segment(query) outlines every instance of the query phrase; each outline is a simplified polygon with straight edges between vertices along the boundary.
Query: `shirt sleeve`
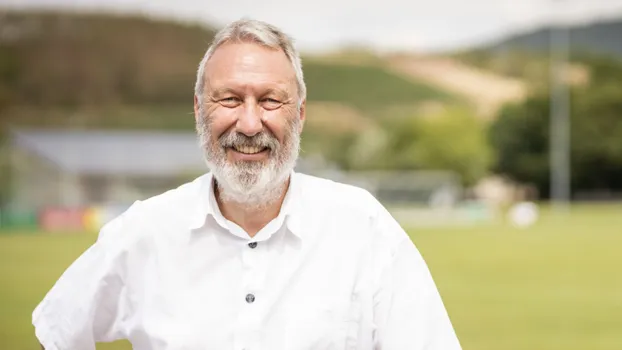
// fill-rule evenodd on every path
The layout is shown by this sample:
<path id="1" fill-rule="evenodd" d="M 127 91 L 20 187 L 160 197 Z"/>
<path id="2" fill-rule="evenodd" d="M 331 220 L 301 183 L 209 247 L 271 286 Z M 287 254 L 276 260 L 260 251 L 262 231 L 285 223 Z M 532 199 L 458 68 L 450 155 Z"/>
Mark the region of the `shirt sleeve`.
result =
<path id="1" fill-rule="evenodd" d="M 374 338 L 375 350 L 459 350 L 461 347 L 439 293 L 428 268 L 420 253 L 406 233 L 386 210 L 382 210 L 376 221 L 375 227 L 381 237 L 389 242 L 379 245 L 383 251 L 380 255 L 376 290 L 374 296 L 374 319 L 375 327 Z"/>
<path id="2" fill-rule="evenodd" d="M 95 350 L 95 342 L 108 342 L 122 338 L 122 324 L 123 314 L 121 310 L 123 285 L 123 250 L 119 248 L 124 240 L 120 237 L 122 233 L 122 216 L 115 219 L 103 227 L 96 242 L 68 267 L 34 311 L 32 315 L 32 322 L 35 328 L 35 335 L 46 350 Z"/>

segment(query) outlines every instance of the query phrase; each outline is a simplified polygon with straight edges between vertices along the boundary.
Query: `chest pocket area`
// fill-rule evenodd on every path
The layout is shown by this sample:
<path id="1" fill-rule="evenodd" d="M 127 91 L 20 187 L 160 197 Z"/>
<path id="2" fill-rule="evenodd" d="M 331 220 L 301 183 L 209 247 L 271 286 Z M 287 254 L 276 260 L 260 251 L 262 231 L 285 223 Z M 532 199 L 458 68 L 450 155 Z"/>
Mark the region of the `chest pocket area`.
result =
<path id="1" fill-rule="evenodd" d="M 286 350 L 353 350 L 357 348 L 361 317 L 360 301 L 354 295 L 351 302 L 339 305 L 331 305 L 315 303 L 306 303 L 290 308 L 287 322 L 285 326 Z"/>

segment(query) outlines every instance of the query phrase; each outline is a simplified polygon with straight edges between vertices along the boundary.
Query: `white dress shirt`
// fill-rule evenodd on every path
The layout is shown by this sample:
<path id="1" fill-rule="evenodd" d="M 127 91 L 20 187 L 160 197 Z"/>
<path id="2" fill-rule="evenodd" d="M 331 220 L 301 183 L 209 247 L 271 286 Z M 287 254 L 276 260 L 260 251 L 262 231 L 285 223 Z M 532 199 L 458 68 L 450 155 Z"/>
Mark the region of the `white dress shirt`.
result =
<path id="1" fill-rule="evenodd" d="M 294 172 L 280 214 L 252 238 L 239 226 L 223 217 L 214 198 L 212 175 L 208 173 L 191 182 L 152 198 L 134 203 L 127 211 L 103 227 L 96 242 L 68 268 L 32 314 L 36 335 L 46 350 L 95 350 L 95 343 L 128 339 L 136 350 L 300 350 L 304 349 L 339 350 L 455 350 L 460 346 L 434 282 L 423 259 L 403 229 L 371 194 L 363 189 Z"/>

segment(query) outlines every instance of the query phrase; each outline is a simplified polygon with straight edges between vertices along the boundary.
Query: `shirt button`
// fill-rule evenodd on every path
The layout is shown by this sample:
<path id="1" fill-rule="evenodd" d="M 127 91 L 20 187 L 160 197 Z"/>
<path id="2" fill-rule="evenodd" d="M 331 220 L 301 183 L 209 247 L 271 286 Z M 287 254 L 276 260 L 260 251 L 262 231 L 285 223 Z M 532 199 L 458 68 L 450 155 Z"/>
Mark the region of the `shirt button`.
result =
<path id="1" fill-rule="evenodd" d="M 246 298 L 247 303 L 253 303 L 255 300 L 255 296 L 252 294 L 248 294 L 247 293 Z"/>
<path id="2" fill-rule="evenodd" d="M 257 242 L 252 242 L 247 245 L 252 249 L 256 248 L 257 244 Z"/>

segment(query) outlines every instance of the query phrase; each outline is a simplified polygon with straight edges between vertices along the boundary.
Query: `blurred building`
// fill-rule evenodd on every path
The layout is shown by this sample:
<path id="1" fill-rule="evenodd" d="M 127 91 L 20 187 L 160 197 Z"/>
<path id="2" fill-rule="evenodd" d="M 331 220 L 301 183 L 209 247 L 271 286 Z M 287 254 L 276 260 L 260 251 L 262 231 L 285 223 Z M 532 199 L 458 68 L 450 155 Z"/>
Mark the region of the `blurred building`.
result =
<path id="1" fill-rule="evenodd" d="M 3 225 L 19 226 L 26 222 L 46 230 L 95 229 L 119 214 L 135 201 L 157 195 L 194 179 L 207 171 L 195 132 L 134 131 L 45 129 L 18 129 L 11 132 L 10 144 L 11 162 L 11 193 L 8 207 L 4 211 Z M 454 222 L 479 221 L 482 215 L 479 207 L 456 208 L 464 193 L 458 175 L 448 171 L 342 171 L 316 155 L 305 155 L 297 162 L 297 171 L 355 185 L 366 189 L 387 206 L 397 218 L 411 225 L 424 225 Z"/>
<path id="2" fill-rule="evenodd" d="M 12 131 L 10 140 L 12 191 L 10 204 L 12 208 L 29 210 L 51 207 L 83 207 L 97 205 L 123 205 L 167 191 L 195 178 L 208 171 L 195 133 L 191 132 L 108 130 L 18 129 Z M 299 158 L 296 170 L 311 173 L 321 168 L 324 175 L 332 168 L 320 157 Z"/>
<path id="3" fill-rule="evenodd" d="M 95 205 L 129 203 L 170 189 L 205 172 L 206 167 L 195 134 L 183 132 L 107 131 L 65 130 L 22 130 L 13 130 L 11 137 L 12 193 L 11 206 L 15 208 L 35 209 L 53 206 L 80 207 Z"/>

